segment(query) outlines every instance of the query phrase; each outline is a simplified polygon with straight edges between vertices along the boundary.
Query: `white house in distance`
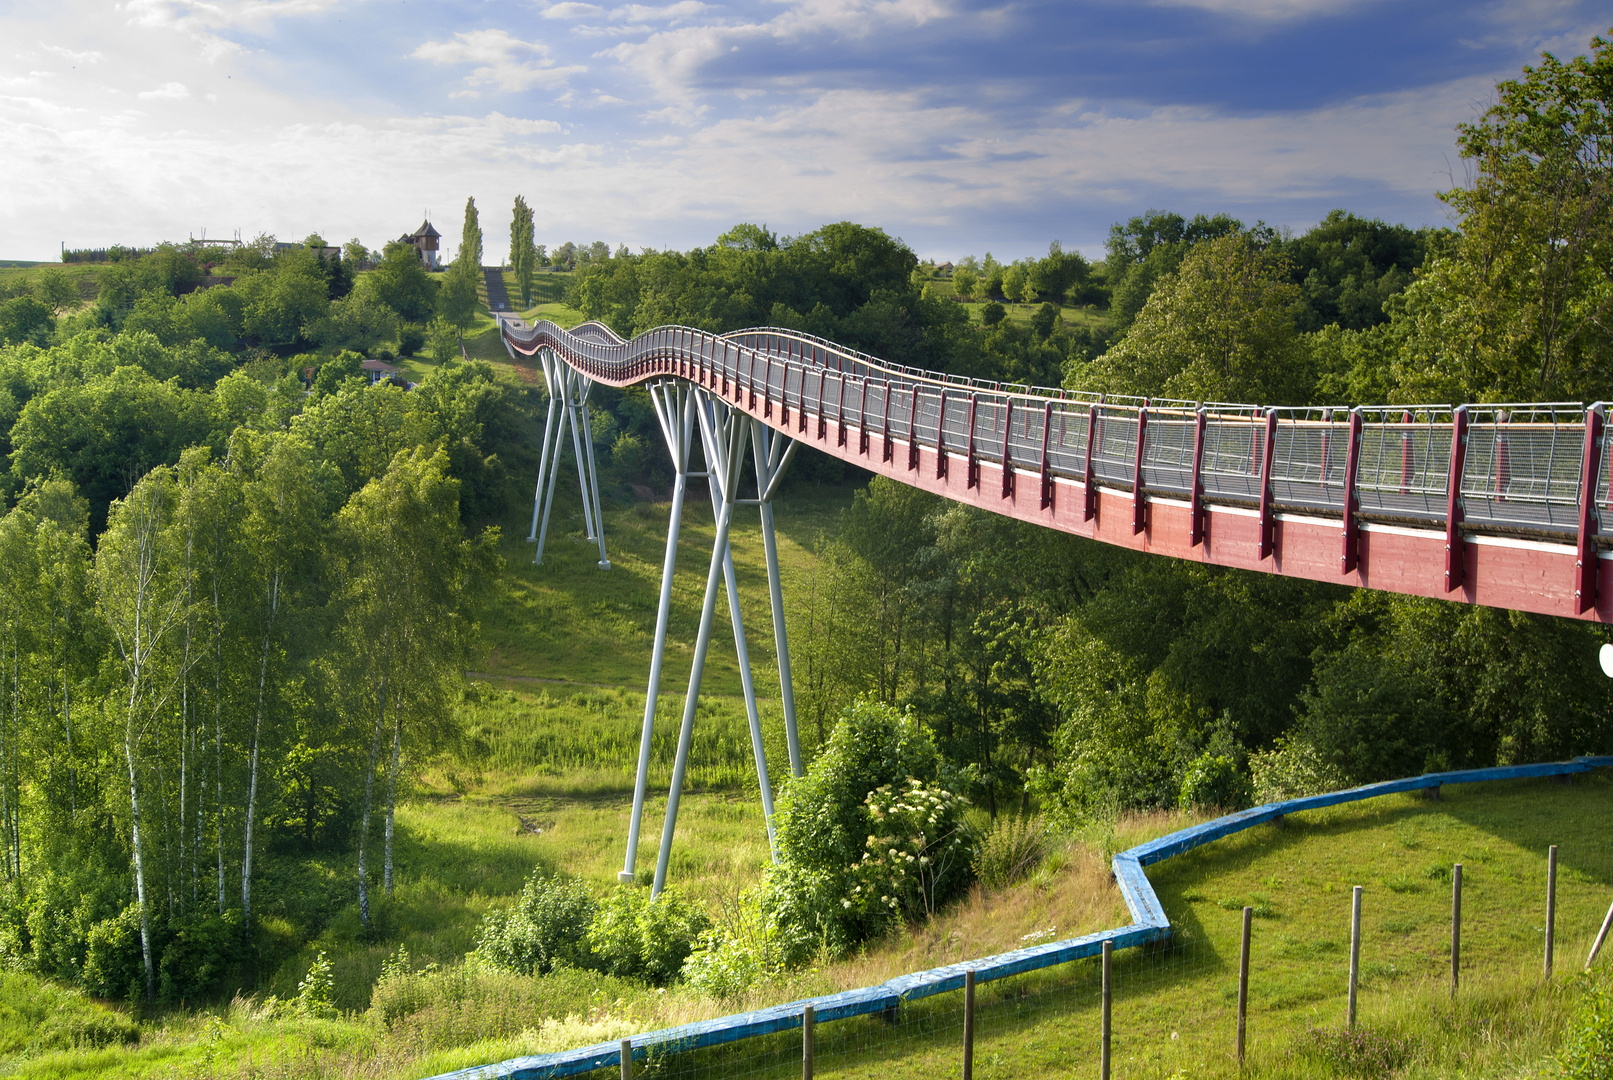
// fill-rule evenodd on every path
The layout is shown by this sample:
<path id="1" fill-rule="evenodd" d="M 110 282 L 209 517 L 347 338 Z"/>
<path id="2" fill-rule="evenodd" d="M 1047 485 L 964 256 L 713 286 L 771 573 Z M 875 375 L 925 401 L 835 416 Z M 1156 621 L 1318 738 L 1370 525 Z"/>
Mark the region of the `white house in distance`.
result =
<path id="1" fill-rule="evenodd" d="M 361 372 L 371 385 L 388 380 L 400 374 L 401 368 L 377 359 L 366 359 L 360 365 Z"/>

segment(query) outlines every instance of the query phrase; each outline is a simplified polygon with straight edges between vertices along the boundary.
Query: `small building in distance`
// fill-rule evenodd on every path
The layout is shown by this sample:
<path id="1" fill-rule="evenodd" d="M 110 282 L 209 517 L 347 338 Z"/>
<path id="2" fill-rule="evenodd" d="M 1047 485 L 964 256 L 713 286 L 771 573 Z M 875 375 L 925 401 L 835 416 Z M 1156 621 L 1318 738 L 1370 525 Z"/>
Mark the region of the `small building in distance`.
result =
<path id="1" fill-rule="evenodd" d="M 427 218 L 414 233 L 400 237 L 400 242 L 413 246 L 419 255 L 424 266 L 429 270 L 437 270 L 441 268 L 438 254 L 440 234 L 432 225 Z"/>
<path id="2" fill-rule="evenodd" d="M 401 369 L 378 359 L 365 359 L 360 365 L 361 372 L 371 385 L 399 376 Z"/>

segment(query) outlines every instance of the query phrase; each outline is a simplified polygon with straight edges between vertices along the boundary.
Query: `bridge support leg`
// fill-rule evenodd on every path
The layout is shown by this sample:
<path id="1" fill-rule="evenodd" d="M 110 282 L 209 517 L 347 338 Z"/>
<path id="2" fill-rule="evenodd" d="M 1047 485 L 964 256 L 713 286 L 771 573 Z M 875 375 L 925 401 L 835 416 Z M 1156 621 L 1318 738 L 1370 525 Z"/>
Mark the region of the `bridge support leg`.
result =
<path id="1" fill-rule="evenodd" d="M 779 670 L 781 699 L 791 771 L 796 778 L 805 775 L 799 738 L 792 683 L 772 502 L 778 484 L 800 444 L 775 433 L 765 425 L 753 420 L 752 443 L 755 470 L 757 475 L 762 531 L 770 595 L 770 602 Z"/>
<path id="2" fill-rule="evenodd" d="M 674 465 L 675 475 L 651 666 L 647 690 L 633 805 L 624 868 L 618 875 L 619 881 L 631 884 L 635 877 L 635 864 L 648 779 L 653 729 L 664 656 L 679 533 L 689 473 L 692 434 L 696 425 L 694 399 L 687 385 L 670 380 L 650 387 L 650 395 Z"/>
<path id="3" fill-rule="evenodd" d="M 610 568 L 603 535 L 603 520 L 596 465 L 586 402 L 593 382 L 544 349 L 538 355 L 550 395 L 549 419 L 546 424 L 538 485 L 535 498 L 530 540 L 538 541 L 534 564 L 541 564 L 566 430 L 570 431 L 573 450 L 577 462 L 586 538 L 597 543 L 600 555 L 599 566 L 605 570 Z"/>
<path id="4" fill-rule="evenodd" d="M 707 470 L 713 481 L 716 533 L 674 764 L 665 821 L 652 891 L 652 898 L 664 890 L 682 786 L 686 770 L 699 691 L 713 627 L 719 583 L 728 557 L 728 542 L 745 440 L 750 427 L 708 392 L 699 391 L 696 406 L 707 454 Z"/>

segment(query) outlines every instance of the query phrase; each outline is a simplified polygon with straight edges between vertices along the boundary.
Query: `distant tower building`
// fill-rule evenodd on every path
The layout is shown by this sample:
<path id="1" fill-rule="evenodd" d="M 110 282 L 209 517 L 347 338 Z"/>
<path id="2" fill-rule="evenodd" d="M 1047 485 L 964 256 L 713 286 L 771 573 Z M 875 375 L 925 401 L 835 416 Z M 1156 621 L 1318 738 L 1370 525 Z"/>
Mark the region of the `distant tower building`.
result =
<path id="1" fill-rule="evenodd" d="M 427 219 L 414 233 L 405 236 L 401 239 L 415 248 L 426 268 L 432 270 L 440 269 L 438 251 L 440 234 Z"/>

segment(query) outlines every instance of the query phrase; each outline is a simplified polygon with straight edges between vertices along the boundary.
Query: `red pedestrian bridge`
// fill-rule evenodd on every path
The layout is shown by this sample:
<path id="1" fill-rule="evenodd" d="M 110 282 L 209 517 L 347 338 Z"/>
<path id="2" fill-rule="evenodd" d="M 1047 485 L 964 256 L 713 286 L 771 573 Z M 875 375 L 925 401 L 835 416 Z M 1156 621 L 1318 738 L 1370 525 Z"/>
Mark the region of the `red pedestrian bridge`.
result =
<path id="1" fill-rule="evenodd" d="M 1296 408 L 1106 396 L 969 379 L 893 364 L 801 332 L 764 327 L 720 335 L 677 326 L 655 328 L 627 342 L 598 322 L 567 329 L 506 319 L 501 329 L 509 351 L 529 356 L 545 351 L 586 380 L 617 386 L 674 381 L 687 384 L 786 438 L 910 485 L 996 513 L 1114 545 L 1217 565 L 1538 613 L 1605 621 L 1613 617 L 1613 568 L 1602 553 L 1613 539 L 1603 513 L 1612 506 L 1602 404 L 1550 403 Z"/>

